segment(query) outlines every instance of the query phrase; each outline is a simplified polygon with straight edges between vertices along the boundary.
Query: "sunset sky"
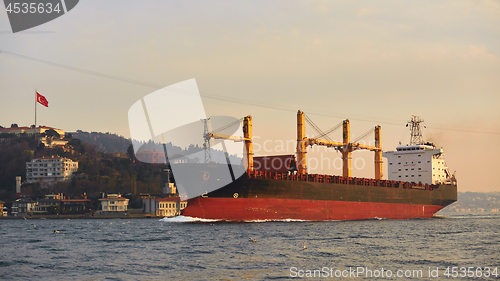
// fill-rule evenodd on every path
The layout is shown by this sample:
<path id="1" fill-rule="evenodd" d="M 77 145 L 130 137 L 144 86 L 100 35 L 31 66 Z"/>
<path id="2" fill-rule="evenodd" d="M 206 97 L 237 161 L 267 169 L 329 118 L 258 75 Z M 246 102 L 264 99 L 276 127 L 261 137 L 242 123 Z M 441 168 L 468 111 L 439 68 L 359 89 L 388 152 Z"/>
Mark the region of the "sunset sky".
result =
<path id="1" fill-rule="evenodd" d="M 23 126 L 34 124 L 35 88 L 48 99 L 49 107 L 38 106 L 37 123 L 71 132 L 78 130 L 116 133 L 130 138 L 127 110 L 139 99 L 158 89 L 192 78 L 196 79 L 207 115 L 253 116 L 253 131 L 260 155 L 294 154 L 296 139 L 296 112 L 300 109 L 325 131 L 349 117 L 354 139 L 376 125 L 382 125 L 382 146 L 385 152 L 410 141 L 405 124 L 416 114 L 425 120 L 424 137 L 445 150 L 447 163 L 451 171 L 456 171 L 459 191 L 500 191 L 498 175 L 500 164 L 500 1 L 187 1 L 167 1 L 83 0 L 66 15 L 34 28 L 13 34 L 4 7 L 0 8 L 0 125 L 7 127 L 14 123 Z M 355 151 L 352 163 L 359 159 L 353 173 L 355 177 L 374 177 L 373 152 Z M 309 158 L 339 163 L 340 153 L 315 148 Z M 341 168 L 316 167 L 311 173 L 341 174 Z M 330 135 L 332 139 L 341 140 L 339 130 Z M 317 135 L 311 128 L 306 128 L 309 137 Z M 281 149 L 281 142 L 291 144 Z M 173 105 L 165 104 L 166 111 Z"/>

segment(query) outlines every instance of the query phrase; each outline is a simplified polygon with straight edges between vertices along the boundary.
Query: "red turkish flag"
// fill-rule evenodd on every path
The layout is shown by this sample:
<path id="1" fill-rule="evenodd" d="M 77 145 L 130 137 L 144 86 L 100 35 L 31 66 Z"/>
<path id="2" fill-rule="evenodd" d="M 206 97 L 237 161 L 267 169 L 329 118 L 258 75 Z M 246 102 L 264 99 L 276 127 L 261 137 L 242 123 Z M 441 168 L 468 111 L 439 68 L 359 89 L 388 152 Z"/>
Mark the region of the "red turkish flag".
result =
<path id="1" fill-rule="evenodd" d="M 42 95 L 37 92 L 36 91 L 37 97 L 37 102 L 45 106 L 46 107 L 48 107 L 48 102 L 46 98 Z"/>

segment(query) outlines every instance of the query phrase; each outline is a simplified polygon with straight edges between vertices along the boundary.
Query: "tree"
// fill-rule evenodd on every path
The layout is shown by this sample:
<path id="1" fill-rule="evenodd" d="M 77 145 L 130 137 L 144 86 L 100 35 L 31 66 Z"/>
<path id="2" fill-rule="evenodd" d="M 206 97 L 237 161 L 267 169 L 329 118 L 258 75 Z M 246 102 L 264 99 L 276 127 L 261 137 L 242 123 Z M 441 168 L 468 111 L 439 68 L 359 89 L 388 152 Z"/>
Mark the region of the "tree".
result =
<path id="1" fill-rule="evenodd" d="M 46 130 L 42 135 L 42 136 L 46 136 L 47 138 L 52 139 L 56 138 L 60 139 L 60 134 L 58 133 L 53 129 L 48 129 L 50 130 Z"/>
<path id="2" fill-rule="evenodd" d="M 18 124 L 14 123 L 12 125 L 11 123 L 11 128 L 18 128 Z"/>
<path id="3" fill-rule="evenodd" d="M 127 149 L 127 153 L 130 159 L 133 160 L 135 159 L 135 155 L 134 151 L 133 146 L 131 143 Z"/>

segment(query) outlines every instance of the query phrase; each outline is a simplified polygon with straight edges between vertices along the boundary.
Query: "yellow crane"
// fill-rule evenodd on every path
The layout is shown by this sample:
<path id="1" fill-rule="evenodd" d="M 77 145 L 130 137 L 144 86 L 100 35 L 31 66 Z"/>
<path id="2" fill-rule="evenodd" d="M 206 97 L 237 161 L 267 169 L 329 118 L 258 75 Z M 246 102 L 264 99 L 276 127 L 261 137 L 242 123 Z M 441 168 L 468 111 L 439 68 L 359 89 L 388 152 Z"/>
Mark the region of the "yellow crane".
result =
<path id="1" fill-rule="evenodd" d="M 370 146 L 350 141 L 350 124 L 348 119 L 343 121 L 343 142 L 338 142 L 313 138 L 309 138 L 305 137 L 305 113 L 299 110 L 297 114 L 297 165 L 299 174 L 307 174 L 307 169 L 306 160 L 307 146 L 317 145 L 335 148 L 342 152 L 343 168 L 343 177 L 351 177 L 351 155 L 353 151 L 360 149 L 366 149 L 375 152 L 375 179 L 383 180 L 383 177 L 382 164 L 383 166 L 381 140 L 381 126 L 375 126 L 375 146 Z"/>
<path id="2" fill-rule="evenodd" d="M 214 139 L 224 139 L 231 140 L 236 142 L 245 141 L 245 147 L 247 154 L 247 171 L 253 171 L 253 157 L 254 153 L 253 153 L 252 130 L 252 117 L 249 115 L 243 118 L 243 137 L 241 137 L 230 135 L 220 134 L 206 131 L 204 136 L 205 140 Z M 206 147 L 207 150 L 210 147 Z"/>

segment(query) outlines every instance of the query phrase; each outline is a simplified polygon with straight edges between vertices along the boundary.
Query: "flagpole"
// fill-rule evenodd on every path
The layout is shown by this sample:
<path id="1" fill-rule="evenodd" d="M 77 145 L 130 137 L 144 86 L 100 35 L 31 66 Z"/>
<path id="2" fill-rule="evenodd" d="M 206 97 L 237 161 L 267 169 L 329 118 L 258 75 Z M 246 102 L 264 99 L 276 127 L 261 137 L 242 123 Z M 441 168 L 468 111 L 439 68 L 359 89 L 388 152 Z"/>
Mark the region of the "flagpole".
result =
<path id="1" fill-rule="evenodd" d="M 35 88 L 35 126 L 34 130 L 35 134 L 35 147 L 37 147 L 38 146 L 37 141 L 36 127 L 37 119 L 36 121 L 37 113 L 37 91 Z"/>

